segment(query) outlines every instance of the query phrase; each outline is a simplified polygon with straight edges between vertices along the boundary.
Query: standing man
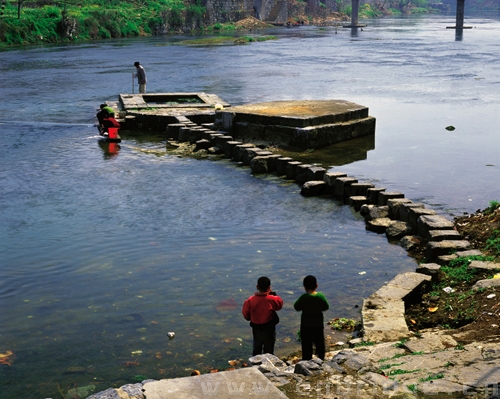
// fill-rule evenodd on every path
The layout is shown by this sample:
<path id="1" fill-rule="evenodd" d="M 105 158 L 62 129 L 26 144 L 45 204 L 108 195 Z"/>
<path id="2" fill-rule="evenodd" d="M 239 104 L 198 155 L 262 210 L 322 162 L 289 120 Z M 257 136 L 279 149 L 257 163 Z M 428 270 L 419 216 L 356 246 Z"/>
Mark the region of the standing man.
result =
<path id="1" fill-rule="evenodd" d="M 139 89 L 139 93 L 146 93 L 146 81 L 147 83 L 146 75 L 145 71 L 143 67 L 139 62 L 135 62 L 134 65 L 137 68 L 136 75 L 138 81 Z"/>

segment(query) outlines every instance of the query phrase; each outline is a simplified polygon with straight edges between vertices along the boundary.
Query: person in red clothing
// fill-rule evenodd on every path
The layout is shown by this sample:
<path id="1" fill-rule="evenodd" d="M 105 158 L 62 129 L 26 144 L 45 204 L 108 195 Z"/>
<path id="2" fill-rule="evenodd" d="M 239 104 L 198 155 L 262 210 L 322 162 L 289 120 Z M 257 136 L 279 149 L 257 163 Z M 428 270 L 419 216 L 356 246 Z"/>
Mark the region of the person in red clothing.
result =
<path id="1" fill-rule="evenodd" d="M 271 280 L 267 277 L 263 276 L 258 279 L 256 287 L 258 291 L 244 302 L 242 310 L 243 317 L 250 322 L 253 334 L 253 356 L 264 353 L 269 353 L 273 355 L 276 336 L 276 326 L 279 322 L 279 318 L 276 312 L 283 308 L 283 301 L 276 293 L 271 291 Z"/>
<path id="2" fill-rule="evenodd" d="M 120 128 L 120 123 L 113 117 L 115 116 L 108 114 L 110 113 L 105 112 L 103 116 L 103 119 L 102 124 L 103 128 L 101 131 L 102 133 L 107 132 L 108 132 L 108 128 Z"/>

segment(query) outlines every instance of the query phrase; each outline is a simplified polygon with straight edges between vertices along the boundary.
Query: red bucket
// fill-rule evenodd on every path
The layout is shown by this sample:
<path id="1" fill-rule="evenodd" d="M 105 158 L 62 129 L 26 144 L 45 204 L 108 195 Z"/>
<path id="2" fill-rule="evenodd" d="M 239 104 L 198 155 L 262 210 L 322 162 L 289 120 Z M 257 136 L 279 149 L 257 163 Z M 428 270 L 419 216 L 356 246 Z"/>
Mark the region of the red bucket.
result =
<path id="1" fill-rule="evenodd" d="M 114 127 L 109 127 L 108 130 L 108 138 L 113 139 L 119 138 L 118 137 L 118 128 Z"/>

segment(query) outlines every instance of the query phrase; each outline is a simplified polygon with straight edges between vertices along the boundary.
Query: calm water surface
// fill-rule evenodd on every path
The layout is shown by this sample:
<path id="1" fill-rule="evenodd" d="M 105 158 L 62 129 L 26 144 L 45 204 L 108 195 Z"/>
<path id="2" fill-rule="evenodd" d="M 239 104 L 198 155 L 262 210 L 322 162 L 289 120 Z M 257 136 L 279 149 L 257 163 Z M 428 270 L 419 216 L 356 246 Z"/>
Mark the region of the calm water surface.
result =
<path id="1" fill-rule="evenodd" d="M 299 187 L 272 176 L 256 177 L 230 163 L 181 159 L 164 152 L 165 142 L 154 132 L 124 137 L 118 156 L 110 157 L 99 147 L 93 125 L 97 104 L 132 90 L 132 63 L 138 59 L 147 68 L 149 92 L 209 92 L 233 104 L 286 99 L 343 99 L 366 105 L 377 119 L 376 143 L 357 142 L 333 147 L 317 154 L 325 165 L 397 191 L 444 214 L 466 212 L 487 206 L 489 200 L 499 200 L 499 156 L 500 54 L 499 17 L 477 18 L 465 22 L 475 27 L 458 40 L 445 26 L 454 24 L 453 16 L 372 21 L 355 37 L 350 31 L 311 27 L 269 30 L 280 39 L 243 46 L 182 46 L 183 37 L 165 37 L 14 49 L 0 53 L 1 117 L 0 156 L 0 304 L 3 322 L 0 327 L 0 354 L 10 349 L 16 354 L 11 367 L 0 366 L 0 398 L 52 398 L 76 386 L 96 385 L 96 391 L 138 380 L 188 375 L 191 369 L 225 368 L 229 359 L 247 357 L 251 350 L 251 330 L 240 314 L 241 304 L 252 292 L 259 275 L 270 275 L 274 289 L 285 299 L 278 335 L 277 354 L 287 353 L 298 348 L 294 338 L 300 321 L 291 304 L 301 293 L 301 280 L 305 274 L 315 274 L 332 305 L 326 317 L 359 317 L 355 305 L 399 272 L 414 270 L 416 264 L 400 247 L 388 244 L 385 237 L 365 231 L 363 220 L 349 208 L 328 200 L 300 197 Z M 236 309 L 221 309 L 219 302 L 236 301 Z M 168 330 L 177 333 L 172 341 L 166 337 Z M 457 128 L 451 133 L 444 128 L 451 124 Z"/>

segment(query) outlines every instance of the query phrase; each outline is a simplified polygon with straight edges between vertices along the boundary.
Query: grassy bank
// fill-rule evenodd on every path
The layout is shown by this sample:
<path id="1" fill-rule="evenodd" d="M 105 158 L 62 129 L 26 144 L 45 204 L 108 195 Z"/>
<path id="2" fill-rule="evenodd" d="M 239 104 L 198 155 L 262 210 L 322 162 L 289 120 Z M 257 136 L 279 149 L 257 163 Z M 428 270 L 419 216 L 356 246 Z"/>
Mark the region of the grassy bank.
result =
<path id="1" fill-rule="evenodd" d="M 0 41 L 2 45 L 11 45 L 58 42 L 63 41 L 80 41 L 96 39 L 116 38 L 167 33 L 168 29 L 174 31 L 179 29 L 188 22 L 196 21 L 203 17 L 204 9 L 198 2 L 185 4 L 183 0 L 172 0 L 142 1 L 92 0 L 92 2 L 84 1 L 80 3 L 73 2 L 44 4 L 44 2 L 22 3 L 19 9 L 18 2 L 6 1 L 4 14 L 0 20 Z"/>

